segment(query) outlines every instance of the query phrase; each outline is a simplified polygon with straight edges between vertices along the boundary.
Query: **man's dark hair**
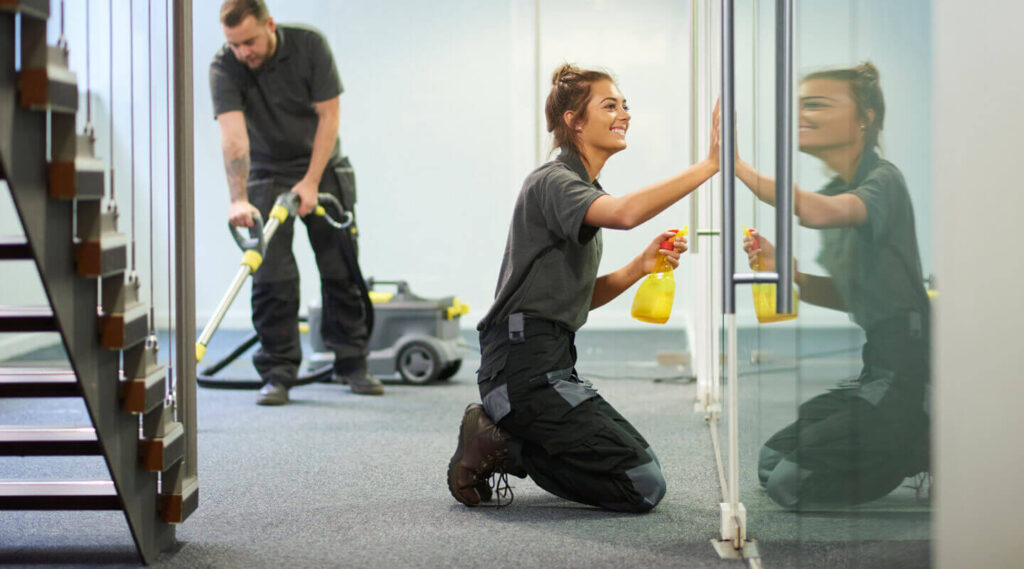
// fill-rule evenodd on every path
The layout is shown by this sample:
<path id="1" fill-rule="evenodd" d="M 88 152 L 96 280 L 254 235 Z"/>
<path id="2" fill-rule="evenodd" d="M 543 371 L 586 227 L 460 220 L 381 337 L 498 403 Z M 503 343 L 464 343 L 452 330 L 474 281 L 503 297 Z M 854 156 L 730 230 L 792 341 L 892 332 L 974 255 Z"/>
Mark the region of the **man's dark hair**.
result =
<path id="1" fill-rule="evenodd" d="M 220 20 L 223 25 L 229 28 L 233 28 L 239 25 L 247 16 L 252 15 L 261 23 L 265 22 L 269 16 L 268 10 L 265 4 L 262 0 L 226 0 L 222 5 L 220 15 Z"/>

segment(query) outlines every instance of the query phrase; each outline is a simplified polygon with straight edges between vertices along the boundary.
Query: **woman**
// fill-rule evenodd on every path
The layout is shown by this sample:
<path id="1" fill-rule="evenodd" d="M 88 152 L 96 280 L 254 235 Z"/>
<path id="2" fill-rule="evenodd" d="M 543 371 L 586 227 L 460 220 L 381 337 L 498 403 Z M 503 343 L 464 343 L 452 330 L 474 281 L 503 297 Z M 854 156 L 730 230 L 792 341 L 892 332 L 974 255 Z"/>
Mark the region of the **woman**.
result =
<path id="1" fill-rule="evenodd" d="M 483 404 L 468 405 L 461 424 L 458 446 L 447 471 L 451 495 L 469 507 L 491 498 L 487 479 L 495 472 L 531 477 L 540 487 L 566 499 L 618 511 L 643 512 L 652 509 L 664 495 L 665 483 L 656 457 L 643 437 L 575 372 L 574 332 L 586 321 L 588 311 L 612 300 L 652 270 L 659 251 L 676 267 L 686 239 L 676 239 L 672 250 L 659 250 L 659 243 L 672 237 L 672 231 L 659 234 L 634 260 L 615 272 L 596 277 L 602 250 L 600 228 L 629 229 L 640 225 L 693 191 L 718 170 L 717 114 L 708 158 L 678 175 L 617 198 L 605 193 L 597 179 L 607 159 L 625 148 L 630 116 L 625 100 L 610 75 L 565 64 L 555 71 L 545 109 L 548 128 L 560 153 L 557 159 L 541 166 L 527 177 L 513 212 L 494 304 L 479 325 L 482 363 L 477 376 Z"/>
<path id="2" fill-rule="evenodd" d="M 773 500 L 788 508 L 855 505 L 889 494 L 904 478 L 928 469 L 928 422 L 926 398 L 929 375 L 929 302 L 924 288 L 912 207 L 903 177 L 894 165 L 878 156 L 877 149 L 886 113 L 877 69 L 869 62 L 853 68 L 819 72 L 804 77 L 800 85 L 799 150 L 820 159 L 837 175 L 818 193 L 795 189 L 795 211 L 802 225 L 823 230 L 823 246 L 817 260 L 829 273 L 827 277 L 794 272 L 802 301 L 847 312 L 866 333 L 861 376 L 800 405 L 797 421 L 771 437 L 761 450 L 757 474 Z M 775 204 L 775 181 L 756 172 L 749 164 L 737 161 L 737 176 L 764 202 Z M 760 259 L 767 270 L 774 270 L 774 246 L 754 231 L 743 243 L 752 267 Z"/>

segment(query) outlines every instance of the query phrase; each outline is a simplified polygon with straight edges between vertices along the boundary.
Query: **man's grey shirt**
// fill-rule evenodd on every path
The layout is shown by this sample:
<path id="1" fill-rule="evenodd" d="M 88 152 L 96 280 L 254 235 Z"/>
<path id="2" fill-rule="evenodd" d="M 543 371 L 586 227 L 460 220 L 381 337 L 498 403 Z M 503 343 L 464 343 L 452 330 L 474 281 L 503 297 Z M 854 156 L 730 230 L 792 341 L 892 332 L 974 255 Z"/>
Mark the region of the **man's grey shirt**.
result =
<path id="1" fill-rule="evenodd" d="M 215 116 L 230 111 L 243 111 L 250 143 L 251 172 L 268 171 L 274 173 L 304 174 L 312 155 L 314 139 L 319 119 L 313 104 L 334 98 L 344 91 L 327 40 L 316 29 L 294 25 L 278 25 L 276 29 L 277 45 L 275 53 L 256 70 L 251 70 L 235 57 L 229 46 L 225 44 L 214 57 L 210 67 L 210 84 Z M 328 166 L 336 164 L 340 157 L 340 140 L 336 140 Z"/>
<path id="2" fill-rule="evenodd" d="M 591 204 L 605 193 L 598 182 L 592 183 L 580 158 L 575 152 L 563 149 L 558 158 L 539 167 L 527 177 L 514 207 L 493 305 L 478 327 L 481 331 L 493 324 L 504 322 L 510 314 L 520 312 L 528 317 L 541 318 L 555 322 L 574 332 L 585 322 L 589 311 L 602 251 L 601 230 L 584 224 L 584 217 Z"/>

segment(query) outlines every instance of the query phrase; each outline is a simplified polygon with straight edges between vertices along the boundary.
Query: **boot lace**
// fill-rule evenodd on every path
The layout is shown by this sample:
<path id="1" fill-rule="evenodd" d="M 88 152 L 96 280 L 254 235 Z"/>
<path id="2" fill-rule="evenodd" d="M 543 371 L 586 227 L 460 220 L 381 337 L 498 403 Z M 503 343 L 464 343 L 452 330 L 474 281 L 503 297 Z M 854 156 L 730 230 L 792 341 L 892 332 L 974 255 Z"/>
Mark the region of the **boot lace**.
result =
<path id="1" fill-rule="evenodd" d="M 509 506 L 513 502 L 514 498 L 512 487 L 509 483 L 507 473 L 501 468 L 495 470 L 489 478 L 488 483 L 492 491 L 492 503 L 481 503 L 479 506 L 500 508 Z"/>

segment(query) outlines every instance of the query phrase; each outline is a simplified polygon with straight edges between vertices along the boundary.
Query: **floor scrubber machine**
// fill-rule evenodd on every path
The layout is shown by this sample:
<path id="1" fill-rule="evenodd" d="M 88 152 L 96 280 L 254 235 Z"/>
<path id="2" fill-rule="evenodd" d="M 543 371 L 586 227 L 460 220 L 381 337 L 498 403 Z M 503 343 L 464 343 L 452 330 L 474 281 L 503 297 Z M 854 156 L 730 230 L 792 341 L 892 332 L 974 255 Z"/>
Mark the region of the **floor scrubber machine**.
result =
<path id="1" fill-rule="evenodd" d="M 379 378 L 397 377 L 408 383 L 423 384 L 450 379 L 460 369 L 462 360 L 459 344 L 459 319 L 469 311 L 469 306 L 454 297 L 428 299 L 413 294 L 405 281 L 376 281 L 372 278 L 365 281 L 360 277 L 366 302 L 370 330 L 368 370 Z M 239 228 L 230 226 L 231 233 L 243 253 L 239 270 L 198 339 L 196 347 L 197 364 L 203 360 L 209 343 L 245 281 L 260 268 L 267 245 L 280 225 L 296 214 L 299 203 L 299 195 L 289 192 L 278 197 L 265 223 L 260 215 L 254 212 L 254 225 L 245 236 Z M 223 358 L 197 373 L 199 386 L 209 387 L 258 389 L 262 384 L 251 365 L 241 372 L 232 364 L 259 342 L 255 331 Z M 308 346 L 314 353 L 300 368 L 297 384 L 329 380 L 335 355 L 326 348 L 320 335 L 323 319 L 321 306 L 318 300 L 310 305 L 308 318 L 300 318 L 300 331 L 309 334 Z M 339 231 L 348 231 L 353 218 L 332 195 L 320 194 L 314 214 L 322 217 Z M 325 206 L 341 214 L 337 220 Z M 378 290 L 387 287 L 394 290 Z"/>

